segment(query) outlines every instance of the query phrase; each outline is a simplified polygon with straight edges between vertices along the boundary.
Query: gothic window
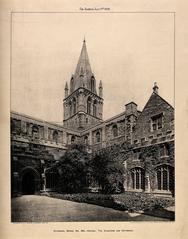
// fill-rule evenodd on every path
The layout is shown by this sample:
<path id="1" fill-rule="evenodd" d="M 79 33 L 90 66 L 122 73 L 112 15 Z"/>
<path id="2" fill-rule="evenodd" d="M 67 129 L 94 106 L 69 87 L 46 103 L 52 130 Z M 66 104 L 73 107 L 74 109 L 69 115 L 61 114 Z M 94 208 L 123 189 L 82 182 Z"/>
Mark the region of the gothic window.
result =
<path id="1" fill-rule="evenodd" d="M 87 113 L 90 114 L 91 114 L 91 99 L 92 98 L 88 97 L 87 102 Z"/>
<path id="2" fill-rule="evenodd" d="M 57 144 L 58 142 L 58 132 L 55 130 L 53 133 L 53 142 L 54 140 Z"/>
<path id="3" fill-rule="evenodd" d="M 96 141 L 97 143 L 101 141 L 101 139 L 100 132 L 97 132 L 96 135 Z"/>
<path id="4" fill-rule="evenodd" d="M 74 111 L 71 113 L 75 114 L 76 112 L 76 99 L 74 97 L 72 103 L 72 109 L 73 107 L 72 111 Z"/>
<path id="5" fill-rule="evenodd" d="M 85 136 L 84 138 L 84 142 L 87 146 L 88 142 L 88 136 Z"/>
<path id="6" fill-rule="evenodd" d="M 38 139 L 39 137 L 39 129 L 37 125 L 33 125 L 32 130 L 32 135 L 34 139 Z"/>
<path id="7" fill-rule="evenodd" d="M 144 190 L 145 186 L 145 181 L 144 183 L 145 178 L 145 174 L 143 169 L 138 167 L 135 167 L 137 168 L 133 168 L 131 171 L 132 185 L 133 190 L 134 189 L 140 189 Z"/>
<path id="8" fill-rule="evenodd" d="M 58 172 L 54 171 L 56 170 L 51 169 L 45 173 L 46 179 L 46 188 L 51 189 L 55 189 L 57 187 L 58 179 Z"/>
<path id="9" fill-rule="evenodd" d="M 97 101 L 95 100 L 93 104 L 93 116 L 95 116 L 96 118 L 97 112 Z"/>
<path id="10" fill-rule="evenodd" d="M 163 114 L 159 114 L 157 115 L 152 117 L 151 120 L 151 127 L 152 131 L 154 131 L 162 128 L 163 126 Z"/>
<path id="11" fill-rule="evenodd" d="M 146 140 L 146 138 L 141 138 L 141 145 L 145 145 L 144 144 Z"/>
<path id="12" fill-rule="evenodd" d="M 173 176 L 174 178 L 173 173 L 173 168 L 167 165 L 163 165 L 161 166 L 156 169 L 157 185 L 157 189 L 160 190 L 171 190 L 169 191 L 173 190 L 173 183 L 174 181 Z"/>
<path id="13" fill-rule="evenodd" d="M 71 144 L 75 142 L 75 137 L 76 136 L 72 135 L 71 140 Z"/>
<path id="14" fill-rule="evenodd" d="M 72 104 L 70 100 L 69 102 L 69 107 L 70 117 L 72 114 Z"/>
<path id="15" fill-rule="evenodd" d="M 118 135 L 118 128 L 116 124 L 114 125 L 113 125 L 112 129 L 113 133 L 113 137 L 117 137 Z"/>

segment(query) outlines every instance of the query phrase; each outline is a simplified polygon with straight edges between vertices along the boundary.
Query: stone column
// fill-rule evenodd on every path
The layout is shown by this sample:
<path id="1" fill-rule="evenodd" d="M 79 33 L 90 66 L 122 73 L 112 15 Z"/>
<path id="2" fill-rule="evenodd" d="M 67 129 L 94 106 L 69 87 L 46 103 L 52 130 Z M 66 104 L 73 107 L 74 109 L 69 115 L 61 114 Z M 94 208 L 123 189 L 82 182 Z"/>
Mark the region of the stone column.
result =
<path id="1" fill-rule="evenodd" d="M 128 172 L 127 175 L 127 190 L 129 190 L 133 189 L 133 185 L 132 178 L 130 174 L 130 172 Z"/>
<path id="2" fill-rule="evenodd" d="M 92 143 L 92 131 L 90 131 L 89 134 L 89 144 L 91 147 Z"/>
<path id="3" fill-rule="evenodd" d="M 145 191 L 146 193 L 150 193 L 151 191 L 151 186 L 150 179 L 148 174 L 146 174 L 145 179 Z"/>
<path id="4" fill-rule="evenodd" d="M 128 173 L 125 173 L 124 176 L 125 179 L 123 184 L 124 190 L 125 191 L 129 190 L 128 189 Z M 123 163 L 125 169 L 127 172 L 127 162 L 126 159 Z"/>
<path id="5" fill-rule="evenodd" d="M 48 128 L 45 124 L 44 129 L 44 138 L 47 142 L 48 138 Z"/>
<path id="6" fill-rule="evenodd" d="M 32 136 L 32 130 L 33 124 L 31 123 L 29 124 L 29 128 L 28 132 L 29 136 Z"/>
<path id="7" fill-rule="evenodd" d="M 13 195 L 17 196 L 15 195 L 17 195 L 19 190 L 18 187 L 18 182 L 19 176 L 18 172 L 13 172 L 13 186 L 12 184 L 13 190 Z"/>
<path id="8" fill-rule="evenodd" d="M 47 169 L 44 169 L 44 173 L 42 173 L 42 184 L 43 190 L 45 193 L 46 189 L 46 179 L 45 170 Z"/>

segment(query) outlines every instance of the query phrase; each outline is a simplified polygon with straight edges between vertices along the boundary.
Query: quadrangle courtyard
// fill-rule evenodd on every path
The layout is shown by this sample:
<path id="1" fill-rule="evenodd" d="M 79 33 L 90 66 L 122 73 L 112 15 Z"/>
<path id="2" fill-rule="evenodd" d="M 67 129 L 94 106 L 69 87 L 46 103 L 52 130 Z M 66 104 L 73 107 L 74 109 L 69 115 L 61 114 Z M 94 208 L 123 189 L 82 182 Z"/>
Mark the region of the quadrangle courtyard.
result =
<path id="1" fill-rule="evenodd" d="M 171 221 L 167 218 L 157 217 L 140 213 L 132 213 L 125 211 L 121 211 L 110 208 L 90 204 L 86 203 L 82 203 L 74 202 L 66 200 L 51 198 L 47 196 L 35 195 L 23 195 L 23 196 L 12 198 L 11 207 L 11 216 L 12 222 L 87 222 L 85 221 L 91 222 L 96 221 L 100 222 L 105 221 Z"/>

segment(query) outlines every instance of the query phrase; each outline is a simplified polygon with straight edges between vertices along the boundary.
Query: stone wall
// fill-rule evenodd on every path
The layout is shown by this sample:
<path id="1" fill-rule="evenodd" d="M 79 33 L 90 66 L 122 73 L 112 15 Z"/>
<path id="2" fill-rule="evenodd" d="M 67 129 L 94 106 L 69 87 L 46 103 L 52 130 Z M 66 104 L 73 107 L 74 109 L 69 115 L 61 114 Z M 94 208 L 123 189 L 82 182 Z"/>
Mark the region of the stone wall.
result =
<path id="1" fill-rule="evenodd" d="M 147 141 L 151 141 L 154 139 L 161 138 L 161 141 L 163 141 L 162 137 L 166 137 L 168 135 L 172 135 L 174 134 L 174 109 L 164 100 L 157 94 L 153 93 L 150 98 L 144 109 L 139 117 L 135 126 L 133 130 L 133 143 L 143 143 L 143 145 L 146 140 L 145 145 Z M 162 118 L 162 126 L 160 129 L 154 130 L 152 128 L 152 118 L 161 114 Z M 173 135 L 172 137 L 173 140 Z"/>

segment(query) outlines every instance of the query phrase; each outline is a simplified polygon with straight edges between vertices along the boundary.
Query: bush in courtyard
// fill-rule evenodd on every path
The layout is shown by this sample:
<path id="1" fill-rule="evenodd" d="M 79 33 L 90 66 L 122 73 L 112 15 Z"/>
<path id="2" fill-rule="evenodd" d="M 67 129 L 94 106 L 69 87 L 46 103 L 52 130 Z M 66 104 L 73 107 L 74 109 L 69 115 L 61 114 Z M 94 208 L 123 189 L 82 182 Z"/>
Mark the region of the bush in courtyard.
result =
<path id="1" fill-rule="evenodd" d="M 108 150 L 104 150 L 103 151 L 99 153 L 94 157 L 92 161 L 91 166 L 93 170 L 93 175 L 96 181 L 98 181 L 100 189 L 101 188 L 102 193 L 119 193 L 123 191 L 124 175 L 124 169 L 123 162 L 122 162 L 111 154 Z"/>
<path id="2" fill-rule="evenodd" d="M 60 191 L 63 192 L 69 193 L 76 192 L 82 192 L 86 186 L 86 177 L 88 170 L 88 164 L 89 158 L 84 146 L 85 145 L 79 144 L 73 144 L 66 152 L 64 156 L 62 157 L 57 166 L 60 172 L 59 187 Z"/>
<path id="3" fill-rule="evenodd" d="M 174 198 L 155 197 L 155 196 L 142 193 L 126 192 L 127 193 L 119 194 L 114 194 L 110 195 L 110 194 L 88 193 L 66 194 L 49 193 L 51 197 L 53 197 L 61 199 L 79 202 L 84 203 L 89 203 L 102 206 L 107 207 L 113 208 L 119 210 L 126 210 L 131 212 L 142 211 L 151 211 L 155 209 L 162 209 L 167 207 L 174 206 Z"/>

